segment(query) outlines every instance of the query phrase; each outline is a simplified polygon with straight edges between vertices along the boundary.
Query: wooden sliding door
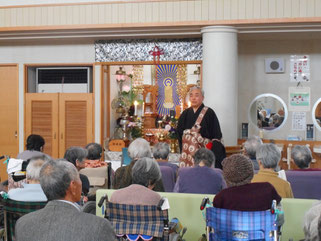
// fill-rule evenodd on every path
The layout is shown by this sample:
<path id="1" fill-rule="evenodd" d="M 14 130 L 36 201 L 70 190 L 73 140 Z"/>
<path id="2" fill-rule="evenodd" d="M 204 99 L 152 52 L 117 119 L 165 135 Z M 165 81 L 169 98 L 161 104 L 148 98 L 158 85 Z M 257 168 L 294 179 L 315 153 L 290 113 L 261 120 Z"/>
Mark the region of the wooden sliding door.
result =
<path id="1" fill-rule="evenodd" d="M 54 158 L 58 158 L 58 113 L 58 94 L 54 93 L 45 93 L 47 94 L 39 93 L 26 93 L 26 128 L 25 126 L 26 133 L 26 138 L 31 134 L 37 134 L 42 136 L 45 140 L 44 153 L 48 154 Z"/>
<path id="2" fill-rule="evenodd" d="M 94 140 L 93 129 L 93 117 L 92 102 L 93 95 L 80 93 L 75 94 L 69 93 L 28 93 L 26 96 L 26 137 L 30 134 L 38 134 L 44 137 L 46 142 L 44 152 L 54 158 L 63 158 L 66 149 L 72 146 L 81 146 L 83 147 Z"/>
<path id="3" fill-rule="evenodd" d="M 60 133 L 59 148 L 59 152 L 60 156 L 64 155 L 65 150 L 72 146 L 80 146 L 85 147 L 88 143 L 93 142 L 93 127 L 92 94 L 90 93 L 80 94 L 60 94 L 59 101 L 59 127 Z"/>
<path id="4" fill-rule="evenodd" d="M 8 155 L 15 158 L 18 153 L 19 147 L 18 118 L 19 114 L 18 101 L 18 65 L 14 64 L 0 64 L 0 118 L 1 122 L 0 127 L 0 156 L 4 155 Z M 6 163 L 5 165 L 1 159 L 0 164 L 0 175 L 1 181 L 7 180 L 8 176 L 6 170 Z"/>

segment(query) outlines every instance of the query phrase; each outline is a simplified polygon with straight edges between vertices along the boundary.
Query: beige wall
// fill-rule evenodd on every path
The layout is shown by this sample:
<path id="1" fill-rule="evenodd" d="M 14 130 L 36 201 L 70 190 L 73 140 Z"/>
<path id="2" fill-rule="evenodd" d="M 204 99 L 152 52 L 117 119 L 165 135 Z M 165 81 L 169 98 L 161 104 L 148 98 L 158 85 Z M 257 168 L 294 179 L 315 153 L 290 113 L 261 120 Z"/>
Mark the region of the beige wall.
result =
<path id="1" fill-rule="evenodd" d="M 288 106 L 288 88 L 297 86 L 289 81 L 290 63 L 290 55 L 297 54 L 295 55 L 308 54 L 311 60 L 310 66 L 311 70 L 311 83 L 303 83 L 303 86 L 311 88 L 311 100 L 310 111 L 306 112 L 307 118 L 307 124 L 313 124 L 311 112 L 314 104 L 321 96 L 320 86 L 321 80 L 321 43 L 320 39 L 296 40 L 287 39 L 283 40 L 243 40 L 239 41 L 239 78 L 238 115 L 239 129 L 242 122 L 248 122 L 248 108 L 250 103 L 257 95 L 265 93 L 272 93 L 280 96 Z M 283 127 L 278 131 L 263 134 L 266 139 L 286 139 L 288 135 L 296 135 L 305 138 L 305 131 L 292 131 L 292 112 L 289 111 L 288 119 Z M 264 58 L 284 58 L 285 62 L 285 73 L 279 74 L 265 74 Z M 258 129 L 251 125 L 249 127 L 249 135 L 258 134 Z M 316 133 L 317 140 L 321 140 L 321 132 L 317 130 Z M 239 134 L 240 137 L 240 129 Z"/>
<path id="2" fill-rule="evenodd" d="M 0 7 L 0 28 L 33 27 L 37 27 L 41 26 L 45 28 L 52 26 L 60 26 L 67 25 L 77 27 L 89 27 L 83 25 L 105 25 L 118 27 L 129 26 L 174 25 L 178 23 L 182 25 L 216 24 L 251 23 L 255 22 L 259 23 L 283 21 L 311 21 L 305 18 L 312 18 L 321 17 L 321 0 L 168 0 L 124 1 L 96 3 L 88 1 L 90 3 L 77 3 L 61 5 L 26 5 L 34 3 L 34 1 L 24 1 L 25 6 Z"/>
<path id="3" fill-rule="evenodd" d="M 73 42 L 69 41 L 65 42 L 60 41 L 59 43 L 46 41 L 46 43 L 40 42 L 26 42 L 23 44 L 10 45 L 0 44 L 0 50 L 1 56 L 0 63 L 19 63 L 19 138 L 19 149 L 21 152 L 24 148 L 23 144 L 25 139 L 24 134 L 24 98 L 23 100 L 24 92 L 24 64 L 40 63 L 41 64 L 52 63 L 50 64 L 59 63 L 65 64 L 72 63 L 95 63 L 95 56 L 94 45 L 92 41 L 88 42 Z M 96 111 L 99 109 L 100 101 L 95 101 L 95 108 L 96 110 L 95 114 L 99 116 L 95 118 L 95 126 L 100 131 L 100 113 Z M 97 73 L 95 79 L 96 83 L 95 87 L 100 86 L 100 72 Z M 95 91 L 95 98 L 99 99 L 100 92 Z M 96 141 L 99 141 L 100 133 L 97 137 L 97 131 L 95 128 L 96 136 L 95 135 Z"/>

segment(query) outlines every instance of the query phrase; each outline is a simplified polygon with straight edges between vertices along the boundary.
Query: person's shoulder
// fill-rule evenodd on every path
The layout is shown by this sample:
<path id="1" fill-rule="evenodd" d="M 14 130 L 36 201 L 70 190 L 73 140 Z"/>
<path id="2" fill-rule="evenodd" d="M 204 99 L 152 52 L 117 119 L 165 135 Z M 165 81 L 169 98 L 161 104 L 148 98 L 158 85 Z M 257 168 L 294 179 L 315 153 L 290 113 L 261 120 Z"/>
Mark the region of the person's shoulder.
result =
<path id="1" fill-rule="evenodd" d="M 36 211 L 29 213 L 28 213 L 24 215 L 18 219 L 17 224 L 19 223 L 23 223 L 28 222 L 32 223 L 32 220 L 36 220 L 37 221 L 42 215 L 44 211 L 44 207 L 43 209 L 40 209 Z"/>

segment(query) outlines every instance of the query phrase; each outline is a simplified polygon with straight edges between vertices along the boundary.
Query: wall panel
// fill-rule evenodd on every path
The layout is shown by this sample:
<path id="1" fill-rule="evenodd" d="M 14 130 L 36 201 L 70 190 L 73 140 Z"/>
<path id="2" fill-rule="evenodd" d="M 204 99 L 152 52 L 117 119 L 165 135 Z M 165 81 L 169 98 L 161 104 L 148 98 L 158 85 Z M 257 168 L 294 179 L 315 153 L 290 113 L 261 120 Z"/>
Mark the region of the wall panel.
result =
<path id="1" fill-rule="evenodd" d="M 294 18 L 321 18 L 321 0 L 161 0 L 157 1 L 149 0 L 145 1 L 111 2 L 95 2 L 64 4 L 31 5 L 17 6 L 10 6 L 0 7 L 0 27 L 17 27 L 26 26 L 30 27 L 47 26 L 53 26 L 57 27 L 65 25 L 91 25 L 104 24 L 109 26 L 123 24 L 151 25 L 175 22 L 189 22 L 185 24 L 201 21 L 201 24 L 206 25 L 206 21 L 227 20 L 229 24 L 245 20 L 258 20 L 263 19 L 268 22 L 273 22 L 277 19 Z"/>

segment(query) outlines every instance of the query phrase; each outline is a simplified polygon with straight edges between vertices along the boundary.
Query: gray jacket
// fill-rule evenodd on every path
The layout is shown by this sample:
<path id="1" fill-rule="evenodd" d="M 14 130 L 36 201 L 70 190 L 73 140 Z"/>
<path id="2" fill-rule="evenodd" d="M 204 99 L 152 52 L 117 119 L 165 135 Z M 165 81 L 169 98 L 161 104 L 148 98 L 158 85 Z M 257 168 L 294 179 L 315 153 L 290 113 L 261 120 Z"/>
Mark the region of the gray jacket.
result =
<path id="1" fill-rule="evenodd" d="M 55 200 L 56 201 L 51 201 L 42 209 L 32 213 L 25 215 L 18 220 L 16 224 L 15 231 L 16 241 L 115 241 L 115 234 L 113 229 L 108 220 L 90 214 L 84 213 L 78 210 L 71 204 Z"/>

